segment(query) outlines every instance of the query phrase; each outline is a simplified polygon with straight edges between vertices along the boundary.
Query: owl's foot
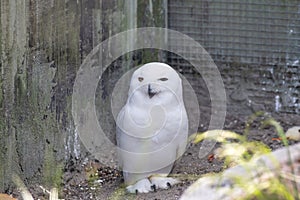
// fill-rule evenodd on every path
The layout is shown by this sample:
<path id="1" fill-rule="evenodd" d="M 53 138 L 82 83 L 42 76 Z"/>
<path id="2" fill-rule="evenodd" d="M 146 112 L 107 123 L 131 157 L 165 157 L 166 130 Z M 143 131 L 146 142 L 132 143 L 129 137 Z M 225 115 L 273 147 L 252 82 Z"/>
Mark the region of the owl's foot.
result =
<path id="1" fill-rule="evenodd" d="M 150 181 L 148 181 L 150 180 L 146 178 L 144 179 L 143 179 L 139 181 L 132 185 L 126 187 L 127 191 L 130 193 L 147 193 L 151 191 L 153 191 L 153 187 Z"/>
<path id="2" fill-rule="evenodd" d="M 150 179 L 152 185 L 154 185 L 154 188 L 157 189 L 162 188 L 160 189 L 165 189 L 172 188 L 170 187 L 180 182 L 179 180 L 173 178 L 167 177 L 152 176 Z"/>

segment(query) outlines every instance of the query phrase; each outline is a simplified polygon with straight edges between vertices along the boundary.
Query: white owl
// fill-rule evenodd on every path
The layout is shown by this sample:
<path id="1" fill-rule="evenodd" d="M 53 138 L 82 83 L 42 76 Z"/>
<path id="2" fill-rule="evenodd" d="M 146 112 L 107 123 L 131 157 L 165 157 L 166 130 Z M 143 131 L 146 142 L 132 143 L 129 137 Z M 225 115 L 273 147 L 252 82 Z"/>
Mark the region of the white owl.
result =
<path id="1" fill-rule="evenodd" d="M 132 76 L 126 104 L 119 113 L 117 119 L 117 142 L 119 149 L 119 158 L 128 192 L 133 193 L 145 193 L 155 190 L 159 188 L 166 189 L 180 181 L 166 176 L 171 172 L 175 160 L 181 156 L 184 152 L 186 147 L 188 134 L 188 119 L 183 100 L 182 87 L 181 79 L 175 70 L 165 63 L 153 62 L 144 65 L 136 70 Z"/>

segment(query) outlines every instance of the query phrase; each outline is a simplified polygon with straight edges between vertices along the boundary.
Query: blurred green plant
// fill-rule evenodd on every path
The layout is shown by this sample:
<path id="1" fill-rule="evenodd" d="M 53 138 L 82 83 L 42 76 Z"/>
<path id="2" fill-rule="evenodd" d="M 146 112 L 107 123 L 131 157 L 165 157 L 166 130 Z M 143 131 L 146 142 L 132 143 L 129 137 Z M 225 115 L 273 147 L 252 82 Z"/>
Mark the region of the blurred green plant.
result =
<path id="1" fill-rule="evenodd" d="M 222 144 L 215 152 L 215 156 L 224 160 L 225 167 L 239 165 L 250 171 L 258 171 L 257 166 L 254 161 L 255 161 L 262 155 L 269 155 L 275 166 L 278 162 L 268 154 L 272 151 L 267 145 L 259 141 L 249 141 L 248 138 L 251 126 L 257 119 L 261 120 L 261 128 L 268 126 L 273 126 L 284 146 L 288 146 L 288 141 L 284 133 L 282 126 L 275 120 L 267 115 L 263 112 L 257 112 L 251 116 L 247 122 L 243 135 L 227 130 L 210 130 L 203 133 L 197 133 L 190 136 L 190 140 L 194 143 L 198 143 L 206 139 L 214 140 Z M 299 199 L 299 191 L 297 191 L 297 186 L 294 180 L 293 190 L 294 194 L 289 190 L 281 180 L 279 176 L 266 167 L 261 175 L 252 179 L 241 177 L 235 177 L 234 180 L 236 185 L 245 191 L 244 197 L 240 199 L 255 200 L 253 199 L 262 200 L 270 200 L 283 199 L 290 200 Z M 293 174 L 294 171 L 292 165 L 290 165 Z"/>

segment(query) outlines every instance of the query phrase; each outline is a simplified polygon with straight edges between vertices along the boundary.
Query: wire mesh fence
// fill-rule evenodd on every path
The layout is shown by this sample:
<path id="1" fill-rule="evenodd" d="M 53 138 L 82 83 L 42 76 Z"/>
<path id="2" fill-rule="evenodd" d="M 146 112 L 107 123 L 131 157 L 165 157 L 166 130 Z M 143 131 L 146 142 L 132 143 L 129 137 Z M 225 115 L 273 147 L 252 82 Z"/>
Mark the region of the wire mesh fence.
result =
<path id="1" fill-rule="evenodd" d="M 223 76 L 228 91 L 229 101 L 235 101 L 234 96 L 240 96 L 233 94 L 240 90 L 244 99 L 237 99 L 241 102 L 252 109 L 257 110 L 263 109 L 295 113 L 300 112 L 300 31 L 300 2 L 297 0 L 254 0 L 250 1 L 242 0 L 189 0 L 183 1 L 177 0 L 169 1 L 168 8 L 168 27 L 186 34 L 198 41 L 210 54 L 219 67 Z M 176 66 L 182 61 L 175 54 L 170 54 L 168 59 L 170 63 Z"/>

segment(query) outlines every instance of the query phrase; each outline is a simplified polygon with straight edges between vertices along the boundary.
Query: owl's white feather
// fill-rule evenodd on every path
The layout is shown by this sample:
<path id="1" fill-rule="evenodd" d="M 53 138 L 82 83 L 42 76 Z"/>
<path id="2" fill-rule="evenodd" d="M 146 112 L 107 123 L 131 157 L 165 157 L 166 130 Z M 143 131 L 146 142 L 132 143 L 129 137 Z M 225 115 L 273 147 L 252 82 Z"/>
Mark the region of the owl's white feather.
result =
<path id="1" fill-rule="evenodd" d="M 187 144 L 188 128 L 188 120 L 183 100 L 181 77 L 168 65 L 163 63 L 153 62 L 144 65 L 136 70 L 132 76 L 126 104 L 119 113 L 117 119 L 117 142 L 119 149 L 119 156 L 120 164 L 123 170 L 125 184 L 130 185 L 126 188 L 130 192 L 148 192 L 156 188 L 165 188 L 178 182 L 172 178 L 166 177 L 172 169 L 174 163 L 184 152 Z"/>

